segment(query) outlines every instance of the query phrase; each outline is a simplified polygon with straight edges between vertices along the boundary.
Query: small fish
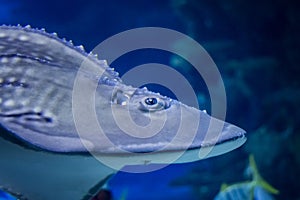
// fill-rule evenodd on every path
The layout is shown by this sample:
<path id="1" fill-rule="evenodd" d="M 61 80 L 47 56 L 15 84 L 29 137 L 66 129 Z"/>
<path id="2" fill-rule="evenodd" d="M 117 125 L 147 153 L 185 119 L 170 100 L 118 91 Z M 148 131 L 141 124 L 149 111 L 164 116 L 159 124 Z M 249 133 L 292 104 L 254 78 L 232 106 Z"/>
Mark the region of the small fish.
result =
<path id="1" fill-rule="evenodd" d="M 246 141 L 245 130 L 225 122 L 220 136 L 218 131 L 212 131 L 213 137 L 206 138 L 208 128 L 212 121 L 219 121 L 209 116 L 206 112 L 190 107 L 170 98 L 151 92 L 146 89 L 135 88 L 124 84 L 115 71 L 107 65 L 106 61 L 97 59 L 93 54 L 88 54 L 83 50 L 82 46 L 76 47 L 71 42 L 58 38 L 56 33 L 48 34 L 43 30 L 33 29 L 29 26 L 8 26 L 2 25 L 0 29 L 0 124 L 8 131 L 1 131 L 0 144 L 0 187 L 25 199 L 38 200 L 91 199 L 116 171 L 129 164 L 170 163 L 168 159 L 173 157 L 178 152 L 185 152 L 176 162 L 181 163 L 194 161 L 228 152 L 242 145 Z M 97 89 L 95 95 L 95 113 L 105 133 L 114 146 L 99 136 L 99 132 L 90 124 L 90 119 L 85 119 L 87 124 L 85 132 L 79 136 L 75 124 L 72 109 L 72 99 L 74 83 L 78 74 L 89 84 L 97 84 Z M 153 128 L 159 128 L 163 121 L 165 126 L 153 137 L 147 137 L 153 130 L 138 131 L 129 127 L 128 132 L 142 137 L 132 137 L 122 130 L 116 122 L 115 116 L 126 126 L 127 113 L 128 109 L 135 123 L 142 125 L 149 122 L 149 112 L 155 121 Z M 108 160 L 112 161 L 118 168 L 113 169 L 100 162 L 88 152 L 100 154 Z M 199 148 L 213 147 L 211 153 L 201 159 L 199 156 Z M 96 72 L 100 71 L 103 75 L 98 79 L 97 74 L 90 71 L 83 71 L 80 67 L 83 62 Z M 80 97 L 85 101 L 92 97 L 84 94 L 93 88 L 82 88 Z M 185 130 L 177 140 L 171 143 L 176 134 L 176 130 Z M 81 113 L 90 113 L 86 107 L 82 107 Z M 192 124 L 199 117 L 200 122 L 196 127 Z M 179 129 L 179 125 L 182 119 L 186 122 Z M 190 137 L 194 130 L 196 134 L 194 138 Z M 168 116 L 166 122 L 162 112 Z M 131 153 L 126 154 L 124 150 Z"/>
<path id="2" fill-rule="evenodd" d="M 252 175 L 252 181 L 248 181 L 239 183 L 237 183 L 230 185 L 224 184 L 221 186 L 221 190 L 219 194 L 213 199 L 215 200 L 271 200 L 275 199 L 269 194 L 277 194 L 280 192 L 272 186 L 263 179 L 260 175 L 257 169 L 255 161 L 253 155 L 249 155 L 249 165 Z"/>

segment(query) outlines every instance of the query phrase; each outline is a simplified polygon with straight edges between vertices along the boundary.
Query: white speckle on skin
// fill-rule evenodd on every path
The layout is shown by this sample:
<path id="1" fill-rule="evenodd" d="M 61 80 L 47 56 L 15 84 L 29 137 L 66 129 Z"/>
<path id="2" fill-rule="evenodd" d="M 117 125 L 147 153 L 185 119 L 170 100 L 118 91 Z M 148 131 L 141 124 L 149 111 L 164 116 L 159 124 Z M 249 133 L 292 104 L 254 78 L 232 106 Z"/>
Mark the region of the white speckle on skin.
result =
<path id="1" fill-rule="evenodd" d="M 16 73 L 20 73 L 23 74 L 23 69 L 20 67 L 16 68 L 15 71 Z"/>
<path id="2" fill-rule="evenodd" d="M 0 83 L 4 82 L 3 81 L 3 78 L 0 78 Z"/>
<path id="3" fill-rule="evenodd" d="M 18 96 L 23 95 L 21 94 L 25 91 L 22 89 L 25 89 L 21 87 L 23 86 L 21 86 L 16 90 L 14 91 L 15 95 L 20 95 Z M 17 100 L 20 101 L 22 100 Z"/>
<path id="4" fill-rule="evenodd" d="M 12 100 L 8 100 L 6 101 L 2 104 L 6 107 L 11 107 L 15 105 L 15 102 Z"/>
<path id="5" fill-rule="evenodd" d="M 12 71 L 14 69 L 10 67 L 5 67 L 1 69 L 1 72 L 4 73 L 8 73 Z"/>
<path id="6" fill-rule="evenodd" d="M 53 60 L 52 57 L 51 57 L 47 55 L 45 55 L 45 59 L 51 61 Z"/>
<path id="7" fill-rule="evenodd" d="M 16 78 L 14 77 L 9 77 L 8 80 L 8 82 L 15 82 L 16 80 Z"/>
<path id="8" fill-rule="evenodd" d="M 39 45 L 43 45 L 46 44 L 45 40 L 39 39 L 35 39 L 34 42 Z"/>
<path id="9" fill-rule="evenodd" d="M 6 37 L 6 34 L 2 32 L 0 32 L 0 38 Z"/>
<path id="10" fill-rule="evenodd" d="M 2 98 L 0 98 L 0 105 L 2 102 Z"/>
<path id="11" fill-rule="evenodd" d="M 25 35 L 20 35 L 19 38 L 20 41 L 28 41 L 29 39 L 29 37 Z"/>
<path id="12" fill-rule="evenodd" d="M 33 107 L 33 111 L 37 113 L 41 112 L 43 110 L 39 107 L 35 107 L 34 109 Z"/>
<path id="13" fill-rule="evenodd" d="M 21 100 L 20 103 L 23 107 L 24 106 L 28 105 L 29 101 L 27 100 Z"/>
<path id="14" fill-rule="evenodd" d="M 26 70 L 25 74 L 29 76 L 33 75 L 34 74 L 34 70 L 30 68 Z"/>
<path id="15" fill-rule="evenodd" d="M 8 63 L 9 61 L 7 57 L 3 57 L 2 59 L 1 57 L 1 63 Z"/>
<path id="16" fill-rule="evenodd" d="M 120 104 L 123 106 L 127 105 L 127 102 L 125 101 Z"/>
<path id="17" fill-rule="evenodd" d="M 45 117 L 53 118 L 53 114 L 50 112 L 46 110 L 46 111 L 43 112 Z"/>
<path id="18" fill-rule="evenodd" d="M 32 51 L 31 56 L 38 58 L 39 56 L 39 54 L 35 52 L 33 52 Z"/>
<path id="19" fill-rule="evenodd" d="M 19 57 L 15 57 L 13 58 L 12 58 L 11 62 L 12 64 L 16 64 L 16 63 L 20 62 L 21 59 Z"/>

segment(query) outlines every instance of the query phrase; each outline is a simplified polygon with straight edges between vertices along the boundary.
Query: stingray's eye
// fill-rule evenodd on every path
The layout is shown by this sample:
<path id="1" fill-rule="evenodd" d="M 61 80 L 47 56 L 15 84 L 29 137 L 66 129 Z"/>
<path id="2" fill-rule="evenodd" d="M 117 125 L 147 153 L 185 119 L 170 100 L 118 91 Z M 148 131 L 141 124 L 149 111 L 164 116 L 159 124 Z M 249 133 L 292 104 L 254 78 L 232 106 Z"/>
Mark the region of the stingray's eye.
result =
<path id="1" fill-rule="evenodd" d="M 165 101 L 157 97 L 147 97 L 143 99 L 140 103 L 140 109 L 144 111 L 154 111 L 161 110 L 165 108 Z"/>
<path id="2" fill-rule="evenodd" d="M 144 101 L 146 102 L 144 103 L 150 106 L 154 106 L 153 105 L 157 104 L 158 101 L 157 98 L 146 98 Z"/>

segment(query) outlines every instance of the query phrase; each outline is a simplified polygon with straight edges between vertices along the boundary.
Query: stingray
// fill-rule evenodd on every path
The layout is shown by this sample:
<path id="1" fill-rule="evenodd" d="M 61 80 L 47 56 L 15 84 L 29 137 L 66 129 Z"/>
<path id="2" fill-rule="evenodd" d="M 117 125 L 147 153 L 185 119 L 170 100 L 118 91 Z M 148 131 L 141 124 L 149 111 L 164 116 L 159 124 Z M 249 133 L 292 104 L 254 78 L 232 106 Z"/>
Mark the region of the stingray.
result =
<path id="1" fill-rule="evenodd" d="M 135 88 L 122 82 L 118 75 L 105 61 L 85 52 L 82 47 L 75 47 L 72 43 L 44 31 L 28 27 L 2 25 L 0 29 L 0 123 L 4 129 L 1 131 L 0 144 L 0 187 L 5 190 L 14 194 L 21 199 L 37 200 L 68 199 L 91 199 L 105 184 L 111 175 L 115 173 L 126 165 L 143 165 L 151 163 L 159 163 L 166 164 L 191 162 L 228 152 L 242 145 L 246 139 L 244 130 L 236 126 L 209 116 L 206 112 L 188 106 L 178 101 L 150 91 L 145 88 Z M 212 121 L 222 123 L 221 131 L 211 125 Z M 199 156 L 199 149 L 211 149 L 205 156 Z M 94 116 L 99 121 L 97 126 L 89 116 Z M 80 106 L 75 106 L 74 94 L 76 96 Z M 79 95 L 73 92 L 76 85 Z M 95 90 L 94 96 L 89 95 L 91 90 Z M 81 67 L 84 62 L 89 70 Z M 87 103 L 94 102 L 92 107 Z M 131 123 L 139 125 L 131 127 Z M 154 130 L 157 134 L 151 135 Z M 84 83 L 82 87 L 79 83 Z"/>

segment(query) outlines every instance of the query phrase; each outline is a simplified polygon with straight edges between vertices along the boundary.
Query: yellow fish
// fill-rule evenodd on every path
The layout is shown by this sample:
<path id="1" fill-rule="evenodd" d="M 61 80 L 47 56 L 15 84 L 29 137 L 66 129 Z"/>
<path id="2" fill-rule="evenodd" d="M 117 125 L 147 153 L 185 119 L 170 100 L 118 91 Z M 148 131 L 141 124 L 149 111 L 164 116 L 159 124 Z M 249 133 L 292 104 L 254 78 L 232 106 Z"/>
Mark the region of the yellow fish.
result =
<path id="1" fill-rule="evenodd" d="M 269 194 L 277 194 L 280 192 L 272 186 L 263 179 L 259 173 L 253 155 L 249 155 L 249 166 L 251 170 L 252 176 L 252 180 L 233 184 L 231 185 L 224 184 L 221 186 L 221 190 L 218 194 L 214 199 L 215 200 L 271 200 L 275 199 Z"/>

